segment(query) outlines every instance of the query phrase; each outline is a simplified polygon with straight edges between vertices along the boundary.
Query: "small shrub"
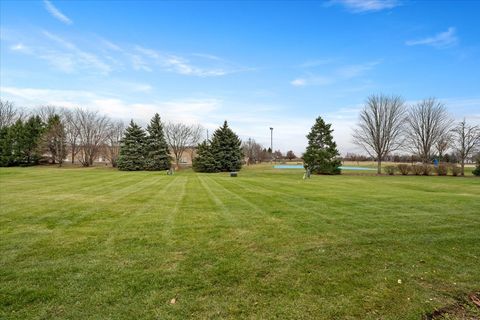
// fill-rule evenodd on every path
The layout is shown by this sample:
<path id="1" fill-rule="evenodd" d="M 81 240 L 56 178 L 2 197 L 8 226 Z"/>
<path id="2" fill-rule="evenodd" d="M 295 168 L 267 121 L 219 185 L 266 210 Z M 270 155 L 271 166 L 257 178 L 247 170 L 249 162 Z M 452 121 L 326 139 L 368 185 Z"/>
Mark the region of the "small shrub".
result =
<path id="1" fill-rule="evenodd" d="M 394 166 L 387 166 L 383 168 L 385 169 L 384 170 L 386 174 L 390 175 L 394 175 L 395 173 L 396 167 Z"/>
<path id="2" fill-rule="evenodd" d="M 424 166 L 420 165 L 417 164 L 412 166 L 412 172 L 416 175 L 422 175 L 423 171 L 423 167 Z"/>
<path id="3" fill-rule="evenodd" d="M 446 176 L 448 172 L 448 168 L 446 164 L 442 163 L 441 163 L 436 167 L 435 168 L 435 172 L 440 176 Z"/>
<path id="4" fill-rule="evenodd" d="M 452 164 L 450 168 L 452 175 L 453 176 L 458 176 L 461 172 L 461 168 L 455 164 Z"/>
<path id="5" fill-rule="evenodd" d="M 422 174 L 426 176 L 429 176 L 431 174 L 432 170 L 432 166 L 428 165 L 429 164 L 426 164 L 422 165 Z"/>
<path id="6" fill-rule="evenodd" d="M 408 175 L 411 169 L 409 165 L 407 164 L 400 164 L 396 167 L 398 167 L 398 169 L 402 175 Z"/>

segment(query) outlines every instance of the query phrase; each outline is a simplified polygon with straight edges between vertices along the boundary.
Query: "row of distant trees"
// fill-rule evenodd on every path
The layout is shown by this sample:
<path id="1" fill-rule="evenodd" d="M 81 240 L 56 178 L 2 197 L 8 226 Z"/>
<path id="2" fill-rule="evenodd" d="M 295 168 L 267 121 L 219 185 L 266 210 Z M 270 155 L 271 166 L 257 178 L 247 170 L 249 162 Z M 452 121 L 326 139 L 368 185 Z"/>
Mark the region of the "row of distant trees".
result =
<path id="1" fill-rule="evenodd" d="M 126 127 L 122 121 L 113 119 L 97 112 L 80 108 L 70 109 L 48 106 L 39 107 L 29 112 L 17 107 L 11 101 L 0 101 L 0 166 L 25 166 L 38 164 L 42 160 L 61 165 L 68 156 L 72 164 L 78 161 L 83 167 L 93 166 L 95 160 L 101 155 L 116 168 L 119 159 L 121 139 L 124 135 Z M 173 155 L 173 159 L 177 165 L 187 149 L 196 146 L 203 138 L 203 128 L 199 125 L 192 125 L 170 122 L 163 125 L 166 142 Z"/>
<path id="2" fill-rule="evenodd" d="M 251 138 L 250 138 L 242 143 L 242 148 L 244 156 L 246 157 L 247 165 L 252 164 L 265 162 L 269 162 L 273 160 L 289 160 L 291 161 L 298 158 L 292 150 L 290 150 L 283 154 L 280 150 L 276 150 L 272 152 L 271 148 L 266 148 Z"/>
<path id="3" fill-rule="evenodd" d="M 380 174 L 382 161 L 386 160 L 430 163 L 435 155 L 440 161 L 460 162 L 463 175 L 465 161 L 480 149 L 480 128 L 463 121 L 455 123 L 442 103 L 433 98 L 426 99 L 408 107 L 400 96 L 372 95 L 367 100 L 360 114 L 360 120 L 353 136 L 355 143 L 364 148 L 369 157 L 377 161 Z M 49 106 L 39 107 L 28 113 L 16 107 L 10 101 L 0 101 L 0 166 L 33 165 L 46 158 L 49 162 L 61 165 L 68 154 L 73 164 L 77 160 L 85 167 L 91 166 L 101 153 L 114 167 L 118 165 L 121 153 L 121 142 L 125 140 L 125 126 L 122 121 L 114 120 L 102 114 L 80 108 L 68 109 Z M 158 115 L 157 123 L 161 128 L 162 136 L 177 166 L 187 148 L 196 148 L 203 139 L 203 128 L 199 125 L 189 125 L 181 123 L 161 123 Z M 279 150 L 273 151 L 264 147 L 251 138 L 241 144 L 241 153 L 249 163 L 255 163 L 280 159 L 294 160 L 296 156 L 291 150 L 284 155 Z M 318 155 L 325 152 L 325 137 L 331 140 L 331 126 L 318 117 L 311 133 L 316 130 L 323 137 L 308 137 L 310 149 L 312 144 L 319 144 L 319 149 L 314 152 Z M 206 142 L 198 151 L 207 155 L 215 150 L 210 144 L 213 139 Z M 311 159 L 312 152 L 308 147 L 303 157 L 306 162 L 310 161 L 311 168 L 318 167 Z M 331 161 L 336 161 L 339 156 L 335 145 L 330 151 Z M 346 155 L 359 161 L 364 156 L 356 155 Z M 142 128 L 139 133 L 147 138 L 152 136 L 152 132 L 141 133 Z M 410 151 L 410 155 L 394 153 L 405 150 Z M 148 147 L 142 144 L 142 148 L 148 153 Z M 224 170 L 216 167 L 215 171 Z"/>
<path id="4" fill-rule="evenodd" d="M 173 133 L 165 130 L 158 114 L 155 114 L 145 130 L 132 120 L 129 125 L 120 141 L 120 147 L 118 161 L 118 169 L 126 171 L 134 171 L 147 170 L 151 171 L 166 170 L 171 168 L 171 159 L 168 141 L 168 135 Z M 211 139 L 206 139 L 198 145 L 195 156 L 193 159 L 193 169 L 198 172 L 215 172 L 236 171 L 241 169 L 243 160 L 243 155 L 241 147 L 241 141 L 237 135 L 229 128 L 226 120 L 223 126 L 215 130 Z M 185 136 L 186 141 L 180 144 L 183 146 L 189 146 L 193 143 L 192 139 L 200 139 L 200 131 L 195 135 L 190 134 Z M 185 132 L 187 129 L 174 131 L 178 135 Z M 178 151 L 178 145 L 175 145 L 176 149 L 171 148 Z M 176 127 L 185 126 L 183 125 L 177 125 Z M 171 153 L 177 154 L 175 150 Z M 176 142 L 181 141 L 176 138 Z"/>
<path id="5" fill-rule="evenodd" d="M 43 106 L 27 112 L 8 101 L 0 101 L 0 166 L 27 166 L 37 164 L 41 161 L 48 161 L 49 163 L 62 165 L 66 157 L 70 155 L 72 164 L 78 160 L 82 165 L 87 167 L 92 165 L 95 159 L 101 154 L 115 166 L 118 157 L 119 143 L 125 127 L 121 121 L 115 121 L 99 113 L 79 108 L 73 110 L 51 106 Z"/>
<path id="6" fill-rule="evenodd" d="M 196 149 L 197 156 L 192 160 L 195 171 L 206 172 L 235 171 L 241 168 L 244 157 L 240 139 L 228 126 L 227 122 L 213 133 L 212 139 L 205 139 L 203 126 L 180 123 L 163 123 L 156 113 L 145 130 L 132 120 L 127 128 L 122 121 L 112 119 L 100 113 L 79 108 L 73 110 L 51 106 L 42 106 L 28 113 L 8 101 L 0 101 L 0 166 L 25 166 L 38 164 L 42 161 L 62 165 L 68 154 L 73 164 L 77 160 L 85 167 L 91 166 L 100 155 L 106 158 L 113 167 L 117 167 L 121 170 L 165 170 L 171 167 L 172 159 L 177 167 L 185 152 Z"/>
<path id="7" fill-rule="evenodd" d="M 407 153 L 393 153 L 384 157 L 383 161 L 389 162 L 404 163 L 409 163 L 413 164 L 422 162 L 422 159 L 418 155 Z M 447 152 L 440 157 L 437 152 L 435 152 L 429 162 L 434 162 L 434 160 L 438 160 L 439 162 L 450 163 L 452 164 L 461 162 L 458 155 L 454 150 L 450 150 L 452 151 Z M 350 161 L 359 163 L 363 161 L 376 161 L 376 159 L 369 155 L 351 152 L 350 152 L 341 157 L 343 161 Z M 475 153 L 468 159 L 470 163 L 473 163 L 480 154 L 478 152 Z"/>
<path id="8" fill-rule="evenodd" d="M 411 152 L 419 161 L 425 164 L 430 163 L 435 154 L 439 160 L 445 161 L 447 155 L 452 160 L 459 160 L 461 167 L 461 174 L 464 175 L 464 167 L 467 159 L 480 150 L 480 126 L 469 124 L 464 120 L 456 123 L 447 111 L 445 105 L 434 98 L 425 99 L 409 107 L 400 96 L 373 95 L 368 98 L 360 114 L 358 126 L 353 135 L 354 142 L 365 150 L 369 156 L 376 160 L 378 173 L 381 173 L 381 164 L 387 157 L 400 150 Z M 449 156 L 448 150 L 453 151 Z"/>

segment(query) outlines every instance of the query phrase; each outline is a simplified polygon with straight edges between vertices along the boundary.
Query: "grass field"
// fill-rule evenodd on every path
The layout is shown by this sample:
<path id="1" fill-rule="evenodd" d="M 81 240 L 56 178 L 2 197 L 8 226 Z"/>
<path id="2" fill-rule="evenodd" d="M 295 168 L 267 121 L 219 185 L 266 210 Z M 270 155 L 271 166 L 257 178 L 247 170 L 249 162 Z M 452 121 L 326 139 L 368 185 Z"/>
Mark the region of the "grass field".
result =
<path id="1" fill-rule="evenodd" d="M 316 176 L 309 180 L 301 180 L 302 172 L 297 170 L 275 170 L 265 166 L 244 168 L 236 179 L 223 174 L 197 174 L 186 170 L 173 176 L 151 172 L 124 172 L 103 168 L 4 168 L 0 170 L 0 319 L 197 319 L 213 318 L 250 319 L 271 318 L 288 319 L 420 319 L 423 314 L 465 299 L 469 292 L 480 291 L 480 179 L 474 178 L 358 175 Z M 473 316 L 480 316 L 475 307 L 466 306 Z"/>

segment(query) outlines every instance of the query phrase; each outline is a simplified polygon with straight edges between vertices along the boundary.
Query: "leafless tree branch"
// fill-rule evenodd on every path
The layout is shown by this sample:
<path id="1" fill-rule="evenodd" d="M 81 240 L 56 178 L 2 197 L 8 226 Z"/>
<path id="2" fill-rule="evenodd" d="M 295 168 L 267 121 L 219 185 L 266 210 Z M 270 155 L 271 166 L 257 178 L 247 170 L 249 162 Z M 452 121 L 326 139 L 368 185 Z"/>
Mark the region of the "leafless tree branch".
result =
<path id="1" fill-rule="evenodd" d="M 407 137 L 409 149 L 415 153 L 421 158 L 423 163 L 427 163 L 430 161 L 432 154 L 432 149 L 437 143 L 450 129 L 451 118 L 447 112 L 444 104 L 438 101 L 434 98 L 430 98 L 422 101 L 411 107 L 408 113 L 407 124 L 408 122 L 408 130 Z"/>
<path id="2" fill-rule="evenodd" d="M 100 115 L 96 112 L 85 110 L 79 108 L 75 110 L 75 118 L 77 122 L 79 143 L 80 150 L 79 155 L 79 160 L 83 166 L 91 166 L 98 155 L 101 148 L 106 142 L 108 135 L 108 130 L 110 123 L 109 119 L 104 115 Z"/>
<path id="3" fill-rule="evenodd" d="M 181 123 L 173 123 L 171 122 L 164 125 L 165 131 L 165 136 L 168 144 L 174 156 L 175 161 L 177 168 L 178 166 L 183 154 L 189 147 L 193 148 L 196 147 L 203 137 L 204 131 L 203 127 L 200 125 L 189 125 Z"/>
<path id="4" fill-rule="evenodd" d="M 454 140 L 454 148 L 461 162 L 461 174 L 463 177 L 464 173 L 465 162 L 468 157 L 478 150 L 480 150 L 480 127 L 478 126 L 470 125 L 466 123 L 465 119 L 459 123 L 458 123 L 452 131 Z"/>
<path id="5" fill-rule="evenodd" d="M 381 163 L 385 156 L 401 147 L 404 141 L 403 136 L 406 113 L 404 102 L 402 98 L 397 96 L 373 95 L 368 97 L 365 105 L 363 109 L 360 113 L 360 118 L 357 129 L 355 129 L 353 136 L 354 143 L 364 148 L 366 152 L 377 160 L 377 172 L 381 174 Z"/>
<path id="6" fill-rule="evenodd" d="M 0 129 L 9 126 L 13 124 L 19 119 L 23 119 L 24 115 L 24 111 L 20 109 L 15 106 L 12 102 L 3 100 L 0 100 Z"/>

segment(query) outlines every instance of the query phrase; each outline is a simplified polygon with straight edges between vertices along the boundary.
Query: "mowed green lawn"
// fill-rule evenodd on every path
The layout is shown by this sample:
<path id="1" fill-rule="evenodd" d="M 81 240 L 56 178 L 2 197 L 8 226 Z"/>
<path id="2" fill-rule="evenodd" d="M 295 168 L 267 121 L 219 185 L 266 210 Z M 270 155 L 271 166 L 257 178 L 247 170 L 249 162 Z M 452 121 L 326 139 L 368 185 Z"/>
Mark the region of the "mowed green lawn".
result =
<path id="1" fill-rule="evenodd" d="M 211 318 L 252 319 L 419 319 L 424 314 L 464 299 L 470 291 L 480 291 L 480 179 L 474 178 L 358 175 L 314 176 L 309 180 L 302 180 L 302 170 L 276 170 L 263 166 L 246 168 L 234 179 L 225 174 L 199 174 L 186 170 L 169 177 L 163 172 L 124 172 L 103 168 L 1 168 L 0 173 L 0 319 L 201 319 Z"/>

